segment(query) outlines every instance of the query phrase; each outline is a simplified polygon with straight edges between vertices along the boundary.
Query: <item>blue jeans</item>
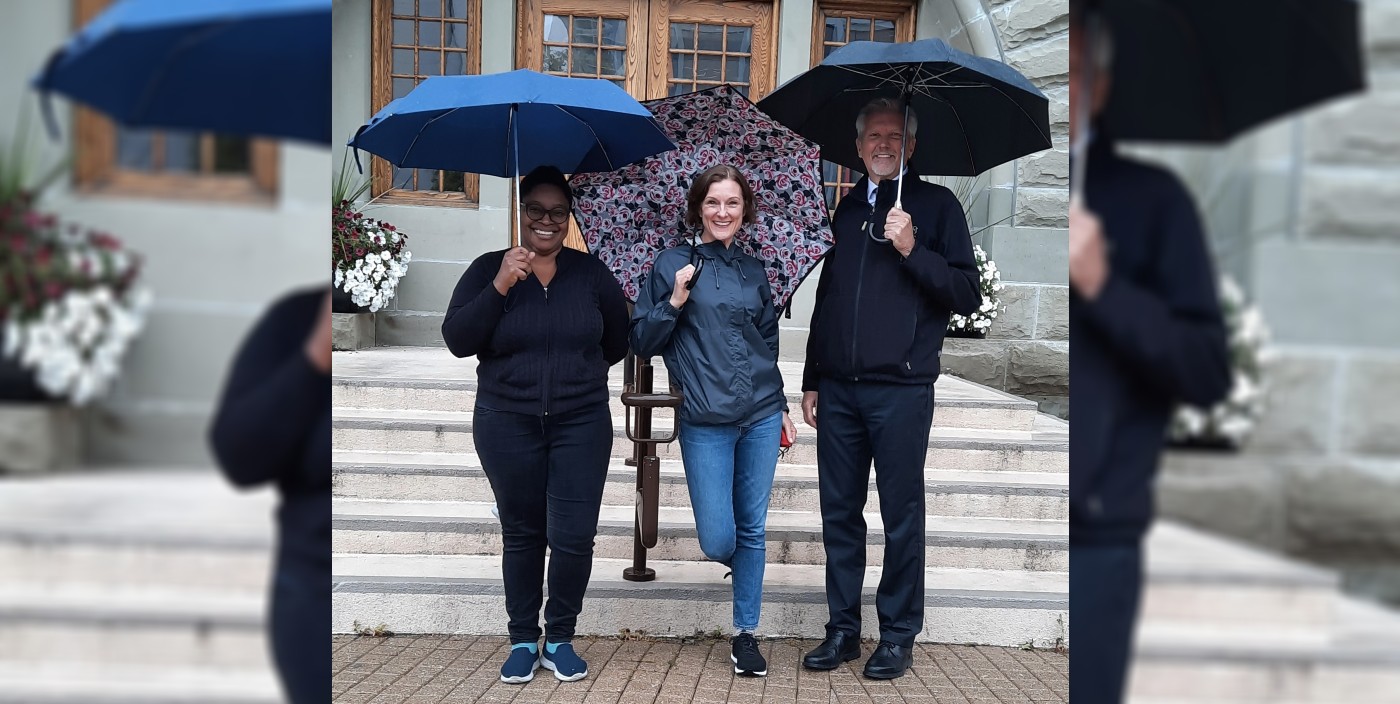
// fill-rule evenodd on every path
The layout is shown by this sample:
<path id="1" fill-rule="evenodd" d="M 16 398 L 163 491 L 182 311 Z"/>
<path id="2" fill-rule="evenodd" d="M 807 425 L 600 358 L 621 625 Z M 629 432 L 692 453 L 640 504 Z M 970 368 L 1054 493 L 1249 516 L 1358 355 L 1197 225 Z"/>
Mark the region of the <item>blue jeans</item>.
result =
<path id="1" fill-rule="evenodd" d="M 736 630 L 755 630 L 759 622 L 765 561 L 765 523 L 778 456 L 783 413 L 779 411 L 763 419 L 745 424 L 720 426 L 680 423 L 680 442 L 684 466 L 701 549 L 708 558 L 729 566 L 733 572 L 733 624 Z"/>

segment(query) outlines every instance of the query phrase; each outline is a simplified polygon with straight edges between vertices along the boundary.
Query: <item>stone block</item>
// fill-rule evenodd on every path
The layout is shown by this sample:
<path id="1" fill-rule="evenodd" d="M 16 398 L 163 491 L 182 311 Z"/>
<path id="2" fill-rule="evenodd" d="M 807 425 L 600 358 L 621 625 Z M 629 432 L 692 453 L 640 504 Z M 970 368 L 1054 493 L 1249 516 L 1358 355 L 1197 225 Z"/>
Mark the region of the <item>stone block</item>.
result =
<path id="1" fill-rule="evenodd" d="M 379 311 L 375 316 L 375 343 L 380 346 L 417 346 L 440 347 L 445 346 L 441 333 L 443 314 L 438 312 L 396 311 Z"/>
<path id="2" fill-rule="evenodd" d="M 1068 31 L 1068 9 L 1066 4 L 1060 0 L 1019 0 L 1018 2 L 1002 5 L 996 8 L 991 14 L 1006 49 L 1014 49 L 1027 43 L 1041 40 Z"/>
<path id="3" fill-rule="evenodd" d="M 1038 395 L 1032 394 L 1024 397 L 1037 403 L 1038 412 L 1055 416 L 1063 420 L 1069 420 L 1069 405 L 1070 397 L 1066 395 L 1057 396 L 1051 395 Z"/>
<path id="4" fill-rule="evenodd" d="M 942 350 L 941 363 L 943 372 L 994 388 L 1001 389 L 1005 388 L 1010 343 L 1001 341 L 958 338 L 945 339 Z"/>
<path id="5" fill-rule="evenodd" d="M 332 313 L 332 350 L 357 350 L 375 347 L 375 328 L 374 313 Z"/>
<path id="6" fill-rule="evenodd" d="M 1331 104 L 1306 118 L 1308 156 L 1311 162 L 1352 165 L 1393 166 L 1400 161 L 1400 131 L 1393 129 L 1394 116 L 1400 112 L 1400 87 L 1395 80 L 1376 80 L 1371 88 L 1363 95 Z"/>
<path id="7" fill-rule="evenodd" d="M 1007 284 L 1000 293 L 1001 302 L 1005 309 L 1000 312 L 989 330 L 988 336 L 997 339 L 1032 339 L 1036 323 L 1038 290 L 1042 287 L 1034 285 Z"/>
<path id="8" fill-rule="evenodd" d="M 1068 340 L 1069 333 L 1068 286 L 1041 286 L 1039 292 L 1034 339 L 1055 340 L 1055 341 Z"/>
<path id="9" fill-rule="evenodd" d="M 1010 350 L 1007 379 L 1004 389 L 1008 392 L 1017 395 L 1067 395 L 1069 390 L 1069 342 L 1031 341 L 1018 341 L 1010 343 Z"/>
<path id="10" fill-rule="evenodd" d="M 83 445 L 79 410 L 62 404 L 0 402 L 0 474 L 49 472 L 70 469 L 81 462 Z"/>
<path id="11" fill-rule="evenodd" d="M 1400 361 L 1375 359 L 1358 359 L 1348 363 L 1344 373 L 1345 379 L 1342 421 L 1342 451 L 1367 455 L 1379 455 L 1400 458 L 1400 411 L 1397 411 L 1396 399 L 1400 397 Z"/>
<path id="12" fill-rule="evenodd" d="M 1368 247 L 1364 253 L 1344 243 L 1306 243 L 1271 241 L 1254 245 L 1253 262 L 1255 296 L 1277 343 L 1384 349 L 1400 349 L 1400 325 L 1394 324 L 1395 317 L 1381 313 L 1400 310 L 1400 278 L 1394 274 L 1400 270 L 1400 248 Z"/>
<path id="13" fill-rule="evenodd" d="M 1068 76 L 1068 31 L 1049 39 L 1027 45 L 1006 53 L 1006 61 L 1039 88 L 1066 81 Z"/>
<path id="14" fill-rule="evenodd" d="M 984 248 L 997 265 L 1002 274 L 1003 282 L 1031 283 L 1068 284 L 1068 230 L 1063 228 L 1044 228 L 996 226 L 982 235 Z"/>
<path id="15" fill-rule="evenodd" d="M 1348 167 L 1330 167 L 1313 165 L 1304 174 L 1303 228 L 1309 238 L 1400 245 L 1400 235 L 1395 226 L 1395 203 L 1400 200 L 1400 171 L 1393 168 Z"/>
<path id="16" fill-rule="evenodd" d="M 1287 542 L 1285 492 L 1289 471 L 1274 457 L 1234 453 L 1190 450 L 1170 450 L 1164 453 L 1156 489 L 1157 509 L 1161 516 L 1275 550 L 1283 550 Z"/>
<path id="17" fill-rule="evenodd" d="M 1037 188 L 1027 187 L 1017 189 L 1016 207 L 1014 221 L 1017 226 L 1044 227 L 1067 227 L 1069 192 L 1067 188 Z"/>
<path id="18" fill-rule="evenodd" d="M 1020 160 L 1018 182 L 1021 186 L 1069 188 L 1069 173 L 1068 152 L 1064 149 L 1051 149 L 1033 155 Z"/>
<path id="19" fill-rule="evenodd" d="M 1400 554 L 1400 475 L 1367 466 L 1363 462 L 1341 459 L 1300 464 L 1288 483 L 1288 511 L 1289 551 L 1304 555 L 1319 555 L 1331 560 L 1371 560 Z"/>
<path id="20" fill-rule="evenodd" d="M 399 282 L 395 297 L 390 301 L 390 307 L 395 310 L 406 310 L 441 313 L 446 311 L 456 286 L 470 264 L 453 262 L 415 261 L 410 262 L 408 273 Z"/>
<path id="21" fill-rule="evenodd" d="M 1264 374 L 1268 387 L 1266 409 L 1247 445 L 1252 452 L 1324 454 L 1328 448 L 1334 384 L 1336 380 L 1336 361 L 1326 359 L 1279 356 L 1266 365 Z"/>

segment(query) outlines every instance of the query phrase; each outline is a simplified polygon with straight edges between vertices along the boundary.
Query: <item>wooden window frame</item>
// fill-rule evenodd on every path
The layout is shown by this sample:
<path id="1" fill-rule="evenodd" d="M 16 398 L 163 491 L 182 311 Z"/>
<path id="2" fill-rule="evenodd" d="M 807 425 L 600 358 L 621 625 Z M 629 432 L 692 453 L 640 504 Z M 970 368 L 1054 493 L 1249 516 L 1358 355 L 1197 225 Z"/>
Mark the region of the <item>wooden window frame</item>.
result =
<path id="1" fill-rule="evenodd" d="M 381 203 L 390 204 L 477 208 L 479 201 L 479 174 L 465 173 L 463 177 L 463 192 L 407 191 L 392 188 L 393 166 L 381 157 L 371 156 L 371 197 Z M 376 113 L 393 100 L 393 0 L 373 0 L 372 8 L 371 53 L 371 114 Z M 479 75 L 481 70 L 481 0 L 468 0 L 468 25 L 466 75 Z"/>
<path id="2" fill-rule="evenodd" d="M 151 172 L 121 168 L 117 159 L 117 126 L 108 116 L 84 106 L 74 105 L 74 150 L 73 187 L 76 192 L 85 194 L 257 204 L 269 204 L 276 200 L 279 182 L 280 151 L 276 140 L 249 138 L 249 169 L 247 173 L 221 174 L 211 172 L 214 133 L 196 131 L 201 153 L 201 172 Z M 109 5 L 111 0 L 74 0 L 74 28 L 83 26 Z"/>
<path id="3" fill-rule="evenodd" d="M 828 16 L 863 19 L 867 18 L 888 20 L 895 22 L 895 42 L 911 42 L 916 36 L 915 15 L 917 4 L 914 0 L 875 0 L 869 1 L 847 0 L 817 0 L 813 4 L 813 21 L 811 66 L 815 67 L 825 58 L 824 51 L 826 44 L 824 37 L 825 22 Z M 839 192 L 844 187 L 848 189 L 856 185 L 838 181 L 834 183 L 825 182 L 824 172 L 822 179 L 823 198 L 826 187 L 836 186 L 838 193 L 832 211 L 845 195 Z M 854 171 L 846 167 L 840 167 L 838 174 L 850 174 Z"/>
<path id="4" fill-rule="evenodd" d="M 652 20 L 648 24 L 653 33 L 648 47 L 650 51 L 647 99 L 667 98 L 670 82 L 670 22 L 735 25 L 747 25 L 753 27 L 753 39 L 750 51 L 749 99 L 756 103 L 776 88 L 777 21 L 780 11 L 778 0 L 726 0 L 722 2 L 703 3 L 692 0 L 656 0 L 651 4 Z M 763 36 L 767 37 L 766 43 L 758 40 Z"/>

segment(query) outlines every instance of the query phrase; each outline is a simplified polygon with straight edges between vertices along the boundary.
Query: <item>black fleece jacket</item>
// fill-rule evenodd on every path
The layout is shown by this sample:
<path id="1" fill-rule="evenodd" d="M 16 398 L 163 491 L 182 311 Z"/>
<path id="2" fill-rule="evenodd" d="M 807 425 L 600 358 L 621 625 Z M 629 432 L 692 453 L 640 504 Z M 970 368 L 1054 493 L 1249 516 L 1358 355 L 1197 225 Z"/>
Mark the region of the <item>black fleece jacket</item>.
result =
<path id="1" fill-rule="evenodd" d="M 1152 487 L 1173 406 L 1180 401 L 1207 407 L 1224 398 L 1230 387 L 1227 339 L 1216 292 L 1215 275 L 1194 205 L 1187 191 L 1171 173 L 1117 156 L 1108 140 L 1100 139 L 1090 148 L 1085 190 L 1086 206 L 1098 216 L 1110 253 L 1110 275 L 1096 299 L 1089 301 L 1070 288 L 1071 360 L 1076 416 L 1070 442 L 1070 531 L 1072 543 L 1131 543 L 1143 537 L 1153 514 Z"/>
<path id="2" fill-rule="evenodd" d="M 568 412 L 608 399 L 608 369 L 627 355 L 628 315 L 624 295 L 614 276 L 601 261 L 590 255 L 564 247 L 557 255 L 557 271 L 547 290 L 534 275 L 514 285 L 504 297 L 492 285 L 507 249 L 479 256 L 458 281 L 442 326 L 442 335 L 450 351 L 458 357 L 478 356 L 479 404 L 497 410 L 541 416 Z"/>
<path id="3" fill-rule="evenodd" d="M 862 178 L 839 204 L 832 223 L 835 246 L 826 254 L 815 298 L 802 386 L 804 391 L 816 391 L 820 377 L 918 384 L 934 383 L 940 371 L 939 355 L 951 312 L 967 316 L 982 304 L 977 269 L 962 205 L 948 188 L 921 180 L 909 169 L 901 200 L 916 229 L 915 246 L 906 259 L 890 244 L 873 241 L 868 230 L 882 234 L 886 215 L 895 201 L 897 180 L 887 178 L 878 185 L 875 207 L 867 201 L 868 178 Z"/>

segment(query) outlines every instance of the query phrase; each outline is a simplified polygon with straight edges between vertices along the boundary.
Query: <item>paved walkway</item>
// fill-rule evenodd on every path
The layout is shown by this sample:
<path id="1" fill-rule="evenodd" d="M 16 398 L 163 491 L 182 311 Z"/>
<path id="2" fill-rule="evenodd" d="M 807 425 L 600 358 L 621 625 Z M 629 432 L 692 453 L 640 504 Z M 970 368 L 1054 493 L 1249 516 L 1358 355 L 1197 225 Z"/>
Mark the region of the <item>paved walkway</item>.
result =
<path id="1" fill-rule="evenodd" d="M 500 684 L 497 671 L 509 648 L 506 637 L 436 636 L 332 637 L 334 702 L 348 704 L 415 704 L 473 702 L 576 704 L 707 704 L 723 702 L 869 703 L 984 704 L 1068 702 L 1069 656 L 1053 652 L 982 646 L 918 645 L 911 673 L 892 681 L 869 681 L 860 675 L 864 657 L 832 672 L 808 672 L 799 665 L 802 654 L 816 645 L 816 641 L 785 639 L 760 642 L 770 663 L 767 678 L 733 677 L 727 640 L 705 639 L 687 643 L 644 639 L 586 638 L 575 640 L 575 646 L 590 665 L 587 679 L 563 684 L 542 668 L 527 685 Z M 873 644 L 863 646 L 867 657 Z"/>

